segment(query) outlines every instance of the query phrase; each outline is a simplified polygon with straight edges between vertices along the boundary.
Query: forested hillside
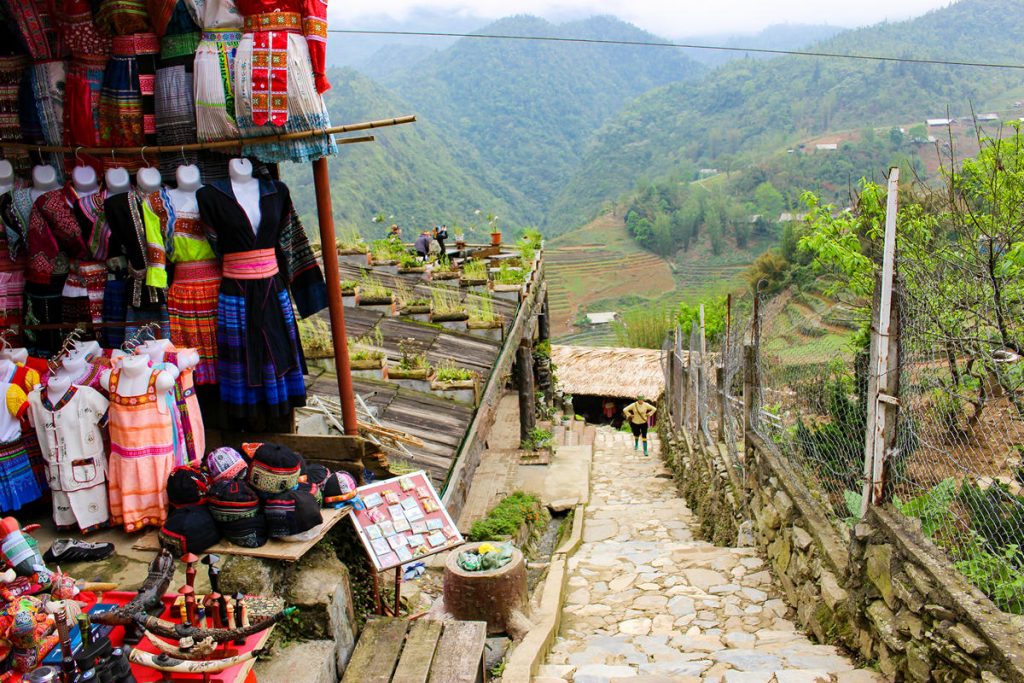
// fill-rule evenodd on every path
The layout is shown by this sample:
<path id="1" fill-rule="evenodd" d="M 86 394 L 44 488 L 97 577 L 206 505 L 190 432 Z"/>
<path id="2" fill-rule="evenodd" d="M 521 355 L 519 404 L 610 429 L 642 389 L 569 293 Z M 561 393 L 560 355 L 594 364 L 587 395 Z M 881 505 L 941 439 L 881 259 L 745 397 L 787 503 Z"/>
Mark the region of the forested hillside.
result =
<path id="1" fill-rule="evenodd" d="M 767 154 L 822 132 L 923 120 L 926 116 L 969 115 L 972 102 L 978 107 L 1008 106 L 1021 87 L 1020 74 L 1012 69 L 986 69 L 917 64 L 818 59 L 795 56 L 766 60 L 741 60 L 728 63 L 697 83 L 675 83 L 642 95 L 602 128 L 589 144 L 578 172 L 556 197 L 549 212 L 546 226 L 554 229 L 577 224 L 595 215 L 604 202 L 622 197 L 641 177 L 655 178 L 672 173 L 684 177 L 705 166 L 727 171 L 744 168 Z M 912 20 L 845 32 L 812 48 L 824 52 L 872 54 L 938 59 L 1020 63 L 1024 58 L 1024 44 L 1018 39 L 1024 29 L 1024 0 L 967 0 Z"/>
<path id="2" fill-rule="evenodd" d="M 503 181 L 502 198 L 531 222 L 542 223 L 551 200 L 575 172 L 584 149 L 594 132 L 633 98 L 657 86 L 673 82 L 691 83 L 703 68 L 678 51 L 635 47 L 514 41 L 464 39 L 449 48 L 384 81 L 412 105 L 423 120 L 442 126 L 452 141 L 474 148 L 487 168 Z M 533 17 L 522 16 L 504 19 L 482 29 L 481 33 L 635 40 L 658 40 L 655 36 L 607 16 L 558 25 Z"/>
<path id="3" fill-rule="evenodd" d="M 372 218 L 382 212 L 391 221 L 410 227 L 469 222 L 477 209 L 498 214 L 506 223 L 523 224 L 527 219 L 505 197 L 516 199 L 515 191 L 504 186 L 498 193 L 493 188 L 501 185 L 488 164 L 483 163 L 473 148 L 436 125 L 430 119 L 421 117 L 416 123 L 377 132 L 375 143 L 342 146 L 338 155 L 329 161 L 334 214 L 340 231 L 353 226 L 369 237 L 373 228 Z M 350 123 L 416 113 L 416 109 L 393 94 L 351 69 L 333 69 L 329 74 L 332 87 L 325 95 L 332 123 Z M 281 170 L 291 189 L 293 198 L 310 230 L 314 226 L 315 202 L 308 165 L 283 164 Z"/>

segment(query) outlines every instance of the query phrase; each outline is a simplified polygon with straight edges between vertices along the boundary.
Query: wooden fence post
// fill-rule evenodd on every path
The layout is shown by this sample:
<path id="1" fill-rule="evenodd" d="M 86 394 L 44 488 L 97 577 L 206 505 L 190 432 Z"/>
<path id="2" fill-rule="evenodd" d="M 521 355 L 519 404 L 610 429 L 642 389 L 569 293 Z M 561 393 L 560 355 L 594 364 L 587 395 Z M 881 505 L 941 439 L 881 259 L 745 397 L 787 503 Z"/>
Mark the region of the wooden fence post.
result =
<path id="1" fill-rule="evenodd" d="M 896 232 L 898 204 L 899 168 L 894 166 L 889 172 L 882 271 L 876 283 L 872 318 L 867 399 L 867 420 L 861 514 L 863 518 L 869 504 L 883 503 L 885 459 L 895 444 L 895 427 L 898 408 L 897 394 L 899 377 L 898 354 L 898 320 L 894 321 L 897 311 L 893 304 L 893 288 L 895 276 Z"/>
<path id="2" fill-rule="evenodd" d="M 718 408 L 719 417 L 717 433 L 718 440 L 722 442 L 726 441 L 727 435 L 726 422 L 728 418 L 728 394 L 726 385 L 726 374 L 724 365 L 718 365 L 715 370 L 716 377 Z"/>
<path id="3" fill-rule="evenodd" d="M 759 409 L 756 398 L 758 389 L 757 364 L 757 348 L 752 344 L 746 344 L 744 348 L 744 379 L 743 390 L 744 412 L 743 426 L 744 444 L 744 454 L 748 453 L 751 446 L 751 440 L 752 426 L 754 422 L 753 413 L 755 409 Z"/>

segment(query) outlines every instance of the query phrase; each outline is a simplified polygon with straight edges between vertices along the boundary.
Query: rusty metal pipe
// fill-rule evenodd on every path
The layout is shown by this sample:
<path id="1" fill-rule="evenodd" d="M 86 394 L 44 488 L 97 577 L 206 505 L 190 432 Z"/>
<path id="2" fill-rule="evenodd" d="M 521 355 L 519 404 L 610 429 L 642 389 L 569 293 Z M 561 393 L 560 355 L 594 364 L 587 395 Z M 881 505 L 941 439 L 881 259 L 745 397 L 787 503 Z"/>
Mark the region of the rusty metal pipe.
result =
<path id="1" fill-rule="evenodd" d="M 339 266 L 330 192 L 327 158 L 323 157 L 312 162 L 324 271 L 326 282 L 337 379 L 345 435 L 358 436 L 358 427 L 351 374 L 350 360 L 345 326 Z"/>

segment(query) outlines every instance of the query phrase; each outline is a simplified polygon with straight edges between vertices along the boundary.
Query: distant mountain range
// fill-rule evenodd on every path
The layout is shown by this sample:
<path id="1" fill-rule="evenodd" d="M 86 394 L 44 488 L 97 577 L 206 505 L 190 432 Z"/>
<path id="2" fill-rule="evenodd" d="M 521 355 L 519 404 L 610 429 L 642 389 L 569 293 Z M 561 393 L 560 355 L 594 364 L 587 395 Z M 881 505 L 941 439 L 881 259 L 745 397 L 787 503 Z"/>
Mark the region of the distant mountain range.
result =
<path id="1" fill-rule="evenodd" d="M 326 96 L 332 119 L 336 124 L 415 112 L 419 122 L 401 129 L 379 131 L 376 144 L 348 146 L 330 163 L 337 219 L 369 233 L 372 217 L 381 212 L 402 224 L 473 224 L 477 211 L 497 213 L 505 226 L 537 225 L 554 235 L 588 222 L 605 204 L 623 199 L 642 178 L 694 177 L 699 167 L 740 170 L 799 141 L 829 131 L 887 125 L 933 116 L 969 114 L 971 106 L 993 108 L 1024 99 L 1019 71 L 800 57 L 744 58 L 743 54 L 633 47 L 474 39 L 398 39 L 337 34 L 330 37 L 330 60 L 353 67 L 331 71 L 334 89 Z M 964 0 L 913 20 L 848 31 L 826 26 L 779 26 L 752 37 L 697 37 L 686 42 L 917 57 L 1024 63 L 1024 0 Z M 662 39 L 609 16 L 559 24 L 528 16 L 515 16 L 481 28 L 484 33 L 653 41 Z M 403 25 L 464 32 L 435 17 L 432 24 L 412 18 Z M 313 212 L 308 182 L 294 193 L 304 214 Z M 307 169 L 286 169 L 286 178 L 299 180 Z"/>

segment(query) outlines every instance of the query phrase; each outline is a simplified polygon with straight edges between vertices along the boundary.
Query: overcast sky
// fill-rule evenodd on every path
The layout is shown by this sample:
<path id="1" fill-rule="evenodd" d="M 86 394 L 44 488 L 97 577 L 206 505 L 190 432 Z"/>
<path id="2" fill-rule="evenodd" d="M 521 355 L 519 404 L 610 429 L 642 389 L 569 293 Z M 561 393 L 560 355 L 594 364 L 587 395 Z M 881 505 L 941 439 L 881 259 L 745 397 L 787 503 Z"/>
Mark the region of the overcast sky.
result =
<path id="1" fill-rule="evenodd" d="M 901 20 L 950 4 L 949 0 L 823 0 L 519 0 L 511 3 L 505 0 L 346 0 L 332 4 L 331 21 L 337 28 L 382 27 L 391 19 L 403 23 L 418 16 L 459 15 L 465 18 L 479 18 L 485 21 L 515 14 L 533 14 L 557 21 L 584 17 L 596 14 L 611 14 L 658 35 L 672 38 L 684 36 L 730 33 L 752 33 L 772 24 L 791 23 L 828 24 L 849 27 L 866 25 L 885 20 Z"/>

